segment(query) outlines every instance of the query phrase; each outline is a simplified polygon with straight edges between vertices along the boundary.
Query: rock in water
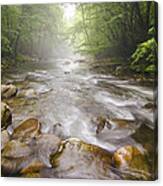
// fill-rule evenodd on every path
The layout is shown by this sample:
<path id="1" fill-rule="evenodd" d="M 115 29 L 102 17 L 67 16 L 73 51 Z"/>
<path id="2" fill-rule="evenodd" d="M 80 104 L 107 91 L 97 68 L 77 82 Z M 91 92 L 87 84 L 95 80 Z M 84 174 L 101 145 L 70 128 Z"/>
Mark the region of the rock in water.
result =
<path id="1" fill-rule="evenodd" d="M 53 127 L 52 133 L 58 137 L 62 139 L 66 139 L 67 137 L 67 135 L 65 133 L 65 129 L 64 129 L 62 124 L 58 123 L 56 123 Z"/>
<path id="2" fill-rule="evenodd" d="M 88 144 L 78 139 L 74 138 L 70 138 L 62 142 L 62 143 L 59 150 L 51 155 L 50 160 L 51 163 L 53 168 L 53 175 L 51 175 L 51 177 L 65 178 L 77 178 L 98 179 L 119 179 L 119 176 L 115 175 L 115 174 L 112 170 L 111 162 L 112 162 L 111 154 L 107 151 L 101 148 L 91 144 Z M 50 176 L 50 172 L 49 174 L 48 172 L 48 176 Z"/>
<path id="3" fill-rule="evenodd" d="M 1 94 L 2 100 L 4 98 L 8 99 L 6 98 L 12 98 L 10 97 L 15 96 L 18 90 L 16 86 L 11 84 L 7 84 L 9 85 L 1 85 Z"/>
<path id="4" fill-rule="evenodd" d="M 10 139 L 10 137 L 7 130 L 3 130 L 1 133 L 1 151 L 3 149 L 6 144 Z"/>
<path id="5" fill-rule="evenodd" d="M 4 150 L 3 148 L 2 156 L 8 158 L 19 158 L 24 157 L 31 154 L 31 149 L 26 144 L 21 142 L 17 140 L 12 140 L 6 144 Z"/>
<path id="6" fill-rule="evenodd" d="M 12 136 L 13 139 L 23 139 L 32 138 L 39 135 L 40 133 L 41 124 L 40 123 L 38 120 L 39 119 L 34 118 L 30 118 L 26 120 L 21 123 L 20 124 L 19 126 L 14 129 Z"/>
<path id="7" fill-rule="evenodd" d="M 1 160 L 2 158 L 1 165 L 2 171 L 2 175 L 7 176 L 17 174 L 22 168 L 30 155 L 32 155 L 32 151 L 30 147 L 28 145 L 17 140 L 12 140 L 7 143 L 2 151 Z"/>
<path id="8" fill-rule="evenodd" d="M 101 133 L 105 126 L 109 129 L 111 129 L 111 126 L 108 118 L 107 117 L 99 116 L 96 118 L 95 119 L 93 122 L 97 125 L 96 131 L 96 135 L 97 134 Z"/>
<path id="9" fill-rule="evenodd" d="M 7 143 L 2 151 L 2 175 L 5 176 L 12 176 L 16 174 L 18 177 L 18 175 L 22 177 L 41 177 L 40 172 L 44 169 L 51 168 L 51 165 L 49 161 L 51 152 L 52 153 L 56 153 L 57 152 L 60 145 L 61 140 L 57 137 L 55 135 L 49 134 L 42 134 L 34 138 L 29 138 L 32 140 L 28 141 L 20 141 L 20 139 L 12 140 Z"/>
<path id="10" fill-rule="evenodd" d="M 17 97 L 21 98 L 25 97 L 29 99 L 32 99 L 37 98 L 37 94 L 35 90 L 33 89 L 27 89 L 19 91 L 19 94 L 18 92 Z"/>
<path id="11" fill-rule="evenodd" d="M 5 103 L 3 102 L 1 102 L 1 127 L 2 129 L 6 129 L 12 122 L 12 116 L 10 107 Z"/>
<path id="12" fill-rule="evenodd" d="M 51 167 L 51 165 L 49 161 L 50 157 L 50 154 L 53 153 L 57 152 L 58 149 L 60 145 L 61 140 L 57 137 L 55 135 L 49 134 L 42 134 L 40 135 L 34 139 L 34 145 L 32 145 L 32 148 L 35 155 L 35 158 L 30 162 L 20 171 L 21 177 L 45 177 L 45 175 L 40 173 L 45 169 L 50 169 Z"/>
<path id="13" fill-rule="evenodd" d="M 52 134 L 42 134 L 36 138 L 35 151 L 37 152 L 38 156 L 38 157 L 46 166 L 47 167 L 51 167 L 51 165 L 49 161 L 50 155 L 50 154 L 55 153 L 58 151 L 61 141 L 58 137 Z"/>
<path id="14" fill-rule="evenodd" d="M 113 162 L 116 168 L 118 168 L 122 174 L 122 177 L 125 179 L 144 180 L 149 180 L 151 177 L 147 157 L 144 152 L 141 151 L 136 147 L 130 145 L 126 145 L 126 146 L 120 148 L 114 153 L 113 158 Z"/>

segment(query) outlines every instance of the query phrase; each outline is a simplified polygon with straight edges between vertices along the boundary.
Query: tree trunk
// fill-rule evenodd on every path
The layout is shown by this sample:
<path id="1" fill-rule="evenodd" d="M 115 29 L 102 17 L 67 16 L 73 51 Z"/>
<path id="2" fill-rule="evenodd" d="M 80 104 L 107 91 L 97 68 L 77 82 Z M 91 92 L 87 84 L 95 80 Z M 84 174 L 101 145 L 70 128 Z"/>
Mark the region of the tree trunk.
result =
<path id="1" fill-rule="evenodd" d="M 148 3 L 147 1 L 147 8 L 146 21 L 146 31 L 148 34 L 148 30 L 150 26 L 149 23 L 150 25 L 150 13 L 151 3 L 153 3 L 149 1 Z"/>
<path id="2" fill-rule="evenodd" d="M 86 28 L 85 18 L 84 14 L 84 10 L 83 5 L 80 5 L 82 12 L 82 16 L 83 24 L 83 28 L 85 32 L 86 37 L 89 44 L 90 44 L 89 40 L 89 36 Z"/>

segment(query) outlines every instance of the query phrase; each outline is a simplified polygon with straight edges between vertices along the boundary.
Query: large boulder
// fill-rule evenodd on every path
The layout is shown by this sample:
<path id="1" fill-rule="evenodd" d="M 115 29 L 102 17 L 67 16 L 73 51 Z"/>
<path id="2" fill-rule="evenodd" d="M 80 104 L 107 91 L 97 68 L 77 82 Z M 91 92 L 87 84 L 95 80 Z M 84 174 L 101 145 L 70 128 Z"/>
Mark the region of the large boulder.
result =
<path id="1" fill-rule="evenodd" d="M 51 154 L 57 152 L 60 146 L 61 140 L 57 137 L 55 135 L 49 134 L 42 134 L 38 136 L 33 138 L 29 138 L 32 139 L 27 141 L 27 140 L 23 141 L 18 138 L 10 141 L 5 145 L 2 151 L 2 156 L 1 161 L 2 159 L 2 175 L 5 176 L 11 176 L 15 175 L 23 177 L 44 177 L 44 175 L 40 176 L 42 175 L 40 174 L 43 169 L 50 169 L 51 165 L 49 161 L 50 157 Z"/>
<path id="2" fill-rule="evenodd" d="M 47 176 L 51 177 L 66 178 L 72 178 L 103 179 L 119 179 L 119 176 L 114 173 L 112 169 L 111 162 L 112 164 L 112 158 L 111 154 L 107 151 L 97 146 L 90 144 L 88 144 L 78 139 L 74 138 L 70 138 L 64 141 L 63 141 L 60 147 L 56 153 L 52 153 L 50 157 L 50 161 L 53 168 L 53 174 L 50 170 L 47 175 Z"/>
<path id="3" fill-rule="evenodd" d="M 10 107 L 5 103 L 3 102 L 1 102 L 1 127 L 2 129 L 6 129 L 12 122 L 12 115 Z"/>
<path id="4" fill-rule="evenodd" d="M 35 139 L 33 142 L 32 148 L 36 158 L 35 158 L 20 171 L 21 177 L 46 177 L 44 173 L 43 175 L 42 173 L 44 170 L 45 169 L 51 169 L 51 165 L 49 161 L 50 157 L 51 154 L 57 152 L 60 146 L 61 141 L 59 138 L 52 134 L 42 134 L 35 138 Z"/>
<path id="5" fill-rule="evenodd" d="M 39 119 L 34 118 L 31 118 L 27 119 L 21 122 L 18 127 L 17 127 L 13 130 L 12 139 L 21 139 L 19 140 L 23 139 L 24 140 L 28 138 L 32 138 L 38 136 L 40 133 L 41 125 L 39 121 L 37 120 Z"/>
<path id="6" fill-rule="evenodd" d="M 148 160 L 145 152 L 137 147 L 129 145 L 127 145 L 125 146 L 120 148 L 116 151 L 115 152 L 113 156 L 113 163 L 116 168 L 122 173 L 122 177 L 125 179 L 147 180 L 151 179 L 150 171 L 149 166 Z"/>
<path id="7" fill-rule="evenodd" d="M 4 98 L 8 99 L 6 98 L 12 98 L 10 97 L 15 96 L 18 90 L 16 86 L 11 84 L 7 84 L 9 85 L 1 85 L 1 94 L 2 100 Z"/>

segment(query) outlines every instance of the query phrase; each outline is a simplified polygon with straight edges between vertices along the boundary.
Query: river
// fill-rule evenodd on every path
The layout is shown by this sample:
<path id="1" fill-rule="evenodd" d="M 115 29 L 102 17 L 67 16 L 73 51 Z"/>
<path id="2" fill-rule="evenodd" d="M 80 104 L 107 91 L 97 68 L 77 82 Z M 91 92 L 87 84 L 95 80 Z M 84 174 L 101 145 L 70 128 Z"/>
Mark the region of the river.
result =
<path id="1" fill-rule="evenodd" d="M 143 150 L 145 146 L 148 146 L 147 150 L 149 150 L 151 162 L 153 161 L 154 143 L 154 132 L 155 126 L 153 109 L 144 106 L 146 105 L 154 103 L 154 92 L 152 87 L 142 86 L 130 80 L 122 79 L 119 78 L 107 73 L 99 71 L 93 68 L 93 59 L 78 59 L 71 55 L 69 58 L 52 58 L 39 61 L 27 62 L 14 66 L 16 67 L 2 73 L 2 83 L 10 82 L 14 83 L 19 89 L 17 98 L 8 99 L 8 103 L 12 109 L 13 117 L 13 128 L 15 127 L 23 120 L 30 117 L 37 117 L 41 122 L 42 126 L 41 130 L 45 133 L 52 133 L 55 129 L 63 138 L 72 137 L 76 137 L 88 143 L 94 144 L 111 152 L 124 145 L 131 144 Z M 96 117 L 103 117 L 108 117 L 112 122 L 109 130 L 105 125 L 101 132 L 97 133 Z M 57 124 L 61 127 L 56 129 Z"/>

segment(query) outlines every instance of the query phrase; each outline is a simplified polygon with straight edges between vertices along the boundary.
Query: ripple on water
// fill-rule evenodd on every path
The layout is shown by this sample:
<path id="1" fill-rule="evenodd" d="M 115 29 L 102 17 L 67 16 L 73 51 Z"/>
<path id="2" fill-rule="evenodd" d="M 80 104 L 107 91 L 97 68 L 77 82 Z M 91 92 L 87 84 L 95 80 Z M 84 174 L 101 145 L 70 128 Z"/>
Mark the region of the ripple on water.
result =
<path id="1" fill-rule="evenodd" d="M 95 95 L 94 97 L 96 101 L 105 105 L 109 111 L 111 114 L 112 112 L 112 116 L 116 118 L 130 120 L 135 120 L 135 116 L 134 118 L 133 114 L 129 111 L 130 110 L 124 107 L 130 105 L 134 103 L 135 106 L 135 103 L 133 102 L 122 101 L 114 99 L 111 98 L 109 93 L 104 91 L 101 91 L 96 94 Z"/>

